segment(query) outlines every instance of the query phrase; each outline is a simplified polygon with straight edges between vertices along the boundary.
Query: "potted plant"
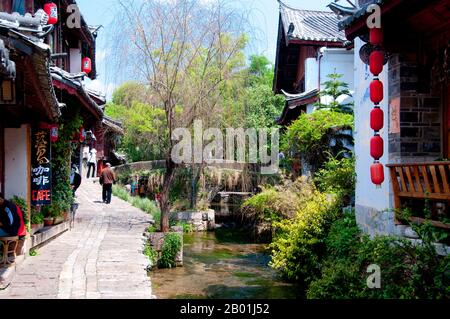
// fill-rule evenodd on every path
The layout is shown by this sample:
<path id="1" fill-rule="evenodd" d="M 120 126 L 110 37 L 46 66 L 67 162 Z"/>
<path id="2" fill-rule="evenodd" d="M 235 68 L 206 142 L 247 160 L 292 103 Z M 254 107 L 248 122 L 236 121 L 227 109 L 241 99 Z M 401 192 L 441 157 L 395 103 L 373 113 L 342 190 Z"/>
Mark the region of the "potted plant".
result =
<path id="1" fill-rule="evenodd" d="M 64 221 L 63 212 L 64 212 L 62 203 L 59 201 L 55 201 L 50 207 L 50 216 L 53 217 L 53 225 L 57 225 L 63 222 Z"/>
<path id="2" fill-rule="evenodd" d="M 42 213 L 38 212 L 32 212 L 31 219 L 31 234 L 33 235 L 43 228 L 44 226 L 44 216 Z"/>
<path id="3" fill-rule="evenodd" d="M 43 206 L 41 210 L 41 212 L 44 217 L 44 226 L 47 227 L 52 226 L 54 223 L 54 217 L 51 215 L 50 206 Z"/>

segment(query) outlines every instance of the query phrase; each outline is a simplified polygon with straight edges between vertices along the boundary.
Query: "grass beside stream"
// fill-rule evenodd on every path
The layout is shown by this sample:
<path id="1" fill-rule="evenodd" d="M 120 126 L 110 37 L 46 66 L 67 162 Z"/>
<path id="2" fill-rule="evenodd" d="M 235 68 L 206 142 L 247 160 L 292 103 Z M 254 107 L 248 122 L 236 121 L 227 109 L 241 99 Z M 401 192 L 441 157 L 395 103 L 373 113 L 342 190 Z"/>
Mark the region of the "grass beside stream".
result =
<path id="1" fill-rule="evenodd" d="M 123 200 L 129 202 L 133 206 L 140 209 L 145 212 L 151 215 L 154 219 L 157 224 L 160 220 L 160 210 L 157 206 L 155 202 L 147 198 L 143 198 L 138 196 L 131 196 L 126 189 L 122 187 L 117 185 L 113 185 L 113 195 Z"/>

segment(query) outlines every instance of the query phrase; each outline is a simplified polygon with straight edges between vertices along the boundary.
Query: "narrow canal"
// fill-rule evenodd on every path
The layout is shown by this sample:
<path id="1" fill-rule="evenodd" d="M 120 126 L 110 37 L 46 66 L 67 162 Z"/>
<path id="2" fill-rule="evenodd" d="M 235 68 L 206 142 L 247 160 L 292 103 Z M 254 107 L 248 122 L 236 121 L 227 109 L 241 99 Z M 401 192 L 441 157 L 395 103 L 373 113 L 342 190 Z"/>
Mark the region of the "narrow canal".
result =
<path id="1" fill-rule="evenodd" d="M 184 266 L 173 269 L 158 269 L 150 273 L 154 293 L 158 299 L 252 299 L 293 299 L 298 297 L 298 290 L 295 285 L 284 283 L 268 265 L 270 258 L 265 252 L 265 245 L 250 243 L 242 234 L 219 228 L 216 232 L 184 234 Z"/>

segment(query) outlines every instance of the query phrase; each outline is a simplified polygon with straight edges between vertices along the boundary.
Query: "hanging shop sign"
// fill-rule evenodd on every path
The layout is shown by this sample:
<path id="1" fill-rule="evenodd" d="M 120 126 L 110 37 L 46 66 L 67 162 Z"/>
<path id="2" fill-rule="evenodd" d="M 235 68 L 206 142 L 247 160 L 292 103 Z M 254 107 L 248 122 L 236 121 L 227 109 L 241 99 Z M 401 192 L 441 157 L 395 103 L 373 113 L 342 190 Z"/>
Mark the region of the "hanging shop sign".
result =
<path id="1" fill-rule="evenodd" d="M 52 181 L 51 158 L 51 154 L 50 129 L 33 129 L 32 134 L 31 182 L 31 206 L 41 206 L 50 205 L 52 202 Z"/>

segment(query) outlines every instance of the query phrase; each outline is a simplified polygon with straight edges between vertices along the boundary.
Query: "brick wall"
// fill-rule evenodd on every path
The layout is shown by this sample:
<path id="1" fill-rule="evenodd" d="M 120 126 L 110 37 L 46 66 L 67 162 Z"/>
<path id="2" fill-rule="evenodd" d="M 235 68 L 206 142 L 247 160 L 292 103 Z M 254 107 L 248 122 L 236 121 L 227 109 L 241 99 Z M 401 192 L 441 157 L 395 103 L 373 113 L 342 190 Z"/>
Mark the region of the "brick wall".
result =
<path id="1" fill-rule="evenodd" d="M 419 67 L 398 54 L 391 55 L 389 63 L 389 99 L 390 111 L 392 112 L 394 105 L 399 105 L 399 132 L 392 132 L 393 123 L 392 113 L 390 117 L 389 150 L 389 161 L 392 163 L 426 161 L 435 160 L 441 156 L 441 102 L 440 93 L 436 93 L 425 87 L 419 82 L 426 83 L 423 78 L 419 78 Z"/>

